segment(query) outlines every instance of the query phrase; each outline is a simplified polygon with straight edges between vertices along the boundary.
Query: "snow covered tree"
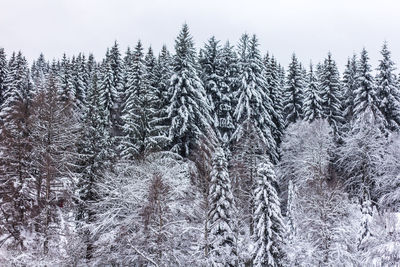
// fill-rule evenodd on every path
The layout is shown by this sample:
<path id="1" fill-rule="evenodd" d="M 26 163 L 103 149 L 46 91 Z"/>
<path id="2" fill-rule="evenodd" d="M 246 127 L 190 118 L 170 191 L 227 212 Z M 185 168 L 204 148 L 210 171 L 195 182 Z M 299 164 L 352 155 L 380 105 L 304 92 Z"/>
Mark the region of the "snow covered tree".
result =
<path id="1" fill-rule="evenodd" d="M 274 170 L 271 163 L 267 159 L 267 161 L 259 164 L 257 172 L 257 182 L 254 194 L 255 198 L 254 205 L 255 205 L 254 222 L 255 231 L 254 236 L 255 246 L 253 254 L 253 266 L 282 266 L 284 261 L 284 252 L 282 247 L 285 230 L 284 224 L 280 208 L 280 201 L 275 187 L 277 182 Z"/>
<path id="2" fill-rule="evenodd" d="M 0 110 L 1 112 L 1 108 L 4 101 L 4 97 L 6 89 L 6 82 L 5 84 L 7 73 L 7 60 L 5 52 L 3 48 L 0 48 Z"/>
<path id="3" fill-rule="evenodd" d="M 293 53 L 291 61 L 288 68 L 286 81 L 286 85 L 283 98 L 284 98 L 283 102 L 285 122 L 287 124 L 295 122 L 303 117 L 303 112 L 302 108 L 303 104 L 303 89 L 304 85 L 300 65 L 297 58 Z"/>
<path id="4" fill-rule="evenodd" d="M 379 66 L 377 69 L 378 72 L 375 80 L 377 88 L 376 89 L 377 99 L 379 103 L 379 108 L 384 117 L 386 121 L 387 128 L 392 131 L 394 130 L 398 130 L 400 126 L 400 90 L 399 86 L 396 82 L 396 78 L 394 72 L 395 68 L 394 63 L 391 58 L 391 53 L 388 48 L 387 42 L 385 42 L 382 48 L 381 52 L 382 58 L 379 62 Z"/>
<path id="5" fill-rule="evenodd" d="M 71 73 L 72 85 L 74 88 L 76 107 L 79 115 L 84 113 L 84 108 L 86 108 L 86 95 L 88 90 L 89 82 L 89 76 L 86 67 L 86 59 L 84 55 L 80 53 L 78 56 L 71 61 Z"/>
<path id="6" fill-rule="evenodd" d="M 318 82 L 316 75 L 313 68 L 313 64 L 310 64 L 310 68 L 307 77 L 307 85 L 305 89 L 304 96 L 304 101 L 303 105 L 304 115 L 305 120 L 311 122 L 322 117 L 323 110 L 322 109 L 322 101 L 319 89 Z"/>
<path id="7" fill-rule="evenodd" d="M 64 54 L 61 62 L 59 74 L 59 84 L 58 88 L 59 92 L 59 97 L 63 103 L 75 103 L 75 93 L 72 78 L 72 68 L 70 60 L 69 60 L 65 54 Z"/>
<path id="8" fill-rule="evenodd" d="M 72 203 L 76 182 L 76 177 L 75 168 L 77 160 L 76 145 L 77 139 L 78 121 L 72 103 L 67 104 L 62 102 L 58 95 L 56 70 L 54 63 L 52 68 L 48 74 L 46 79 L 44 88 L 37 93 L 32 103 L 33 108 L 31 118 L 32 122 L 30 132 L 32 143 L 31 155 L 32 153 L 31 168 L 36 171 L 31 174 L 34 180 L 29 186 L 31 190 L 34 189 L 35 201 L 35 213 L 33 217 L 35 228 L 35 233 L 38 239 L 37 247 L 46 255 L 59 255 L 58 249 L 62 248 L 64 244 L 60 237 L 63 235 L 62 222 L 67 217 L 71 220 Z M 56 250 L 52 249 L 57 246 Z"/>
<path id="9" fill-rule="evenodd" d="M 282 159 L 279 165 L 279 175 L 282 181 L 284 192 L 291 181 L 297 189 L 293 204 L 292 196 L 288 197 L 288 206 L 287 214 L 290 228 L 294 224 L 296 229 L 295 234 L 291 236 L 285 249 L 288 256 L 288 265 L 334 266 L 343 265 L 357 265 L 359 259 L 357 253 L 357 241 L 359 233 L 359 219 L 361 215 L 357 205 L 349 201 L 347 195 L 344 191 L 341 181 L 330 168 L 331 160 L 331 151 L 334 147 L 334 141 L 333 130 L 325 120 L 318 119 L 311 123 L 303 121 L 292 124 L 288 129 L 282 145 Z M 289 208 L 294 204 L 296 208 Z M 290 195 L 293 190 L 288 190 Z"/>
<path id="10" fill-rule="evenodd" d="M 354 109 L 353 111 L 356 118 L 364 115 L 365 112 L 371 112 L 377 122 L 382 121 L 380 122 L 384 123 L 384 119 L 382 114 L 379 108 L 379 104 L 376 89 L 374 85 L 374 80 L 371 73 L 371 67 L 368 61 L 369 59 L 367 51 L 364 48 L 361 53 L 360 59 L 358 63 L 357 88 L 355 92 L 354 105 Z"/>
<path id="11" fill-rule="evenodd" d="M 339 156 L 338 165 L 344 171 L 343 175 L 345 180 L 345 184 L 347 189 L 352 196 L 357 196 L 363 206 L 364 201 L 368 201 L 364 197 L 371 198 L 374 202 L 378 199 L 375 191 L 375 187 L 378 177 L 383 174 L 382 163 L 385 153 L 387 140 L 380 131 L 380 125 L 376 120 L 374 113 L 368 108 L 364 113 L 357 121 L 353 123 L 349 131 L 343 138 L 344 145 L 340 146 L 337 152 Z"/>
<path id="12" fill-rule="evenodd" d="M 193 41 L 188 27 L 185 23 L 175 42 L 175 47 L 176 53 L 174 56 L 172 65 L 173 73 L 170 82 L 169 93 L 170 99 L 167 111 L 170 124 L 169 132 L 168 136 L 171 141 L 171 150 L 185 157 L 190 155 L 191 151 L 198 143 L 202 136 L 208 136 L 214 139 L 214 134 L 211 126 L 213 120 L 211 116 L 210 104 L 208 102 L 204 88 L 197 72 L 198 66 Z"/>
<path id="13" fill-rule="evenodd" d="M 82 232 L 83 237 L 86 247 L 86 258 L 91 259 L 93 255 L 93 243 L 92 234 L 86 225 L 93 223 L 96 215 L 96 211 L 93 205 L 99 200 L 97 184 L 101 178 L 103 178 L 104 172 L 110 169 L 115 158 L 114 151 L 112 147 L 112 141 L 107 120 L 107 113 L 106 106 L 102 105 L 102 93 L 98 84 L 98 75 L 96 70 L 93 70 L 93 77 L 88 92 L 87 99 L 88 107 L 85 113 L 81 135 L 79 139 L 78 148 L 79 158 L 78 167 L 79 165 L 80 178 L 77 187 L 77 210 L 78 230 Z"/>
<path id="14" fill-rule="evenodd" d="M 0 199 L 1 215 L 1 230 L 2 234 L 6 235 L 7 246 L 11 246 L 17 249 L 25 249 L 25 240 L 29 231 L 29 221 L 32 211 L 31 190 L 28 186 L 32 177 L 31 168 L 32 156 L 31 158 L 32 142 L 30 132 L 31 128 L 30 119 L 32 109 L 31 104 L 32 97 L 27 62 L 20 51 L 17 55 L 13 54 L 10 61 L 9 70 L 6 81 L 7 91 L 6 97 L 0 115 L 0 153 L 1 157 L 0 164 L 0 185 L 1 195 Z"/>
<path id="15" fill-rule="evenodd" d="M 357 83 L 358 81 L 357 74 L 358 76 L 357 63 L 357 58 L 355 53 L 352 58 L 348 60 L 343 75 L 343 82 L 342 80 L 344 97 L 343 98 L 343 115 L 346 123 L 350 123 L 352 121 L 354 113 L 354 106 L 355 92 L 358 87 Z"/>
<path id="16" fill-rule="evenodd" d="M 234 217 L 235 211 L 235 205 L 232 190 L 231 183 L 228 172 L 228 165 L 223 148 L 217 148 L 214 154 L 209 193 L 209 203 L 210 207 L 209 214 L 209 221 L 210 241 L 211 249 L 210 254 L 211 262 L 216 266 L 234 266 L 237 264 L 236 260 L 236 242 Z"/>
<path id="17" fill-rule="evenodd" d="M 280 83 L 279 70 L 276 60 L 273 56 L 269 59 L 268 55 L 264 61 L 265 67 L 265 75 L 267 83 L 268 89 L 268 93 L 271 99 L 273 108 L 275 112 L 272 113 L 272 119 L 276 127 L 272 133 L 274 137 L 275 141 L 278 147 L 280 145 L 283 133 L 284 128 L 283 111 L 282 100 L 283 88 Z"/>
<path id="18" fill-rule="evenodd" d="M 220 101 L 217 112 L 219 121 L 217 127 L 221 141 L 225 146 L 229 146 L 229 143 L 231 139 L 235 128 L 234 124 L 233 113 L 235 109 L 234 93 L 236 90 L 236 81 L 235 79 L 238 72 L 238 59 L 233 47 L 229 42 L 226 42 L 222 49 L 221 54 L 222 65 L 223 73 L 223 81 L 221 89 L 219 93 L 219 97 Z"/>
<path id="19" fill-rule="evenodd" d="M 333 129 L 335 134 L 336 134 L 340 125 L 343 121 L 342 109 L 341 104 L 342 96 L 340 80 L 339 73 L 335 62 L 332 58 L 331 53 L 328 53 L 328 57 L 324 61 L 322 68 L 322 70 L 319 87 L 320 85 L 321 96 L 323 111 L 323 117 L 326 119 Z"/>
<path id="20" fill-rule="evenodd" d="M 296 228 L 296 224 L 294 216 L 296 211 L 295 211 L 297 203 L 296 194 L 296 189 L 294 185 L 292 180 L 290 180 L 288 186 L 288 194 L 286 214 L 287 222 L 287 235 L 290 242 L 296 234 L 297 230 Z"/>
<path id="21" fill-rule="evenodd" d="M 264 68 L 258 47 L 258 41 L 255 35 L 251 38 L 245 33 L 241 38 L 239 44 L 239 56 L 240 54 L 239 65 L 238 87 L 237 94 L 238 100 L 234 115 L 238 127 L 234 133 L 234 141 L 238 141 L 241 138 L 245 131 L 244 125 L 250 124 L 254 126 L 266 148 L 264 153 L 268 153 L 272 162 L 276 162 L 278 158 L 277 147 L 274 137 L 272 133 L 278 130 L 272 119 L 272 115 L 275 111 L 273 108 L 273 104 L 270 98 L 265 77 L 263 75 Z"/>

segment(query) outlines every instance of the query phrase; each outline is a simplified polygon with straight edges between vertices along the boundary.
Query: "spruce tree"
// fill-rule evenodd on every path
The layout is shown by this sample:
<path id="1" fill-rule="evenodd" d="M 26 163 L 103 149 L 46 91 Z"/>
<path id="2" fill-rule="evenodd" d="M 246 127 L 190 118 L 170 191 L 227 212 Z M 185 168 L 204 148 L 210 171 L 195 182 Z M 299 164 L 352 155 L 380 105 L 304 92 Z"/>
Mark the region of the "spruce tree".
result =
<path id="1" fill-rule="evenodd" d="M 311 122 L 322 117 L 323 110 L 322 109 L 322 105 L 323 105 L 318 85 L 318 81 L 315 73 L 312 64 L 310 64 L 310 68 L 307 77 L 307 86 L 304 93 L 304 102 L 303 106 L 304 114 L 304 119 Z"/>
<path id="2" fill-rule="evenodd" d="M 322 67 L 322 71 L 320 81 L 320 86 L 322 103 L 323 111 L 323 117 L 326 119 L 333 129 L 335 133 L 338 131 L 338 128 L 343 121 L 341 102 L 342 98 L 339 73 L 335 62 L 332 58 L 331 53 L 328 53 L 328 57 L 326 58 Z"/>
<path id="3" fill-rule="evenodd" d="M 272 112 L 272 119 L 276 127 L 272 133 L 274 137 L 275 141 L 278 147 L 280 145 L 283 133 L 284 126 L 283 115 L 282 117 L 283 112 L 282 101 L 282 90 L 283 88 L 280 83 L 279 71 L 278 64 L 273 56 L 269 59 L 264 61 L 265 67 L 265 74 L 267 82 L 268 89 L 268 93 L 271 99 L 274 112 Z"/>
<path id="4" fill-rule="evenodd" d="M 4 101 L 4 97 L 6 89 L 6 83 L 5 83 L 7 75 L 7 60 L 5 52 L 3 48 L 0 48 L 0 110 L 1 112 L 1 108 Z"/>
<path id="5" fill-rule="evenodd" d="M 364 48 L 361 53 L 360 59 L 358 63 L 357 88 L 355 92 L 354 105 L 354 115 L 356 119 L 364 116 L 364 112 L 371 112 L 376 121 L 380 123 L 384 123 L 384 119 L 382 114 L 379 108 L 379 104 L 376 89 L 374 85 L 374 80 L 371 73 L 371 67 L 368 61 L 369 59 L 368 54 L 365 48 Z"/>
<path id="6" fill-rule="evenodd" d="M 80 160 L 78 166 L 79 166 L 80 178 L 77 187 L 78 192 L 77 207 L 78 230 L 82 231 L 83 237 L 86 247 L 86 258 L 89 259 L 93 257 L 93 233 L 88 229 L 83 226 L 94 223 L 96 214 L 93 204 L 98 201 L 97 186 L 100 180 L 104 178 L 104 173 L 110 169 L 115 158 L 114 150 L 112 148 L 113 143 L 110 134 L 106 107 L 102 102 L 102 93 L 98 84 L 98 74 L 95 68 L 93 71 L 91 85 L 88 90 L 87 99 L 88 107 L 85 113 L 78 150 Z"/>
<path id="7" fill-rule="evenodd" d="M 235 127 L 235 122 L 233 118 L 233 114 L 235 109 L 236 104 L 234 99 L 234 95 L 237 88 L 236 76 L 238 73 L 238 62 L 237 55 L 234 50 L 233 45 L 232 47 L 228 41 L 221 50 L 221 60 L 223 75 L 223 80 L 221 88 L 219 95 L 220 102 L 217 110 L 218 116 L 218 124 L 217 128 L 219 132 L 219 135 L 224 146 L 228 146 L 233 134 Z"/>
<path id="8" fill-rule="evenodd" d="M 358 87 L 357 83 L 358 81 L 357 74 L 358 76 L 357 65 L 357 58 L 355 53 L 352 58 L 348 59 L 343 76 L 343 83 L 342 81 L 343 87 L 344 96 L 343 103 L 343 115 L 347 124 L 353 119 L 354 111 L 354 104 L 355 92 Z"/>
<path id="9" fill-rule="evenodd" d="M 302 106 L 303 104 L 303 80 L 300 65 L 297 58 L 294 53 L 292 56 L 291 62 L 288 68 L 283 104 L 284 110 L 285 124 L 293 123 L 302 118 L 303 116 Z"/>
<path id="10" fill-rule="evenodd" d="M 243 126 L 253 124 L 256 129 L 259 133 L 261 139 L 264 143 L 270 158 L 275 163 L 278 158 L 277 148 L 275 140 L 272 133 L 278 129 L 272 119 L 272 115 L 275 111 L 273 110 L 272 101 L 269 95 L 266 79 L 263 75 L 264 68 L 258 48 L 258 42 L 255 34 L 250 40 L 249 35 L 245 34 L 240 38 L 239 49 L 240 58 L 239 65 L 240 72 L 238 78 L 238 89 L 237 93 L 238 101 L 234 114 L 236 122 L 238 126 L 234 134 L 234 138 L 236 142 L 240 139 L 246 130 Z"/>
<path id="11" fill-rule="evenodd" d="M 198 75 L 198 67 L 194 45 L 188 26 L 185 23 L 175 42 L 175 47 L 176 53 L 174 56 L 172 65 L 173 73 L 170 81 L 169 93 L 170 99 L 167 111 L 170 124 L 168 137 L 171 141 L 171 150 L 183 156 L 187 157 L 205 135 L 213 138 L 214 134 L 211 127 L 212 123 L 211 111 L 203 85 Z"/>
<path id="12" fill-rule="evenodd" d="M 280 208 L 280 201 L 275 186 L 277 182 L 274 170 L 270 162 L 267 161 L 259 164 L 257 172 L 257 182 L 254 194 L 255 196 L 255 205 L 254 224 L 255 231 L 254 235 L 255 247 L 253 253 L 253 266 L 283 266 L 284 253 L 282 250 L 283 238 L 285 230 Z"/>
<path id="13" fill-rule="evenodd" d="M 63 103 L 71 103 L 76 104 L 75 99 L 76 101 L 75 94 L 75 89 L 73 84 L 72 69 L 71 61 L 69 60 L 65 54 L 64 54 L 60 65 L 59 78 L 59 82 L 57 88 L 58 88 L 60 101 Z"/>
<path id="14" fill-rule="evenodd" d="M 215 266 L 236 266 L 236 243 L 234 220 L 235 207 L 230 178 L 228 172 L 228 165 L 223 148 L 217 148 L 214 154 L 211 175 L 209 198 L 209 203 L 210 207 L 208 217 L 210 218 L 209 222 L 210 240 L 211 250 L 210 254 L 211 260 Z"/>
<path id="15" fill-rule="evenodd" d="M 400 126 L 400 89 L 398 85 L 396 79 L 394 72 L 395 68 L 394 63 L 391 58 L 391 53 L 388 48 L 387 41 L 383 45 L 381 52 L 382 58 L 379 62 L 379 66 L 377 69 L 378 72 L 375 80 L 376 80 L 377 99 L 379 103 L 379 108 L 384 117 L 386 121 L 387 128 L 392 131 L 395 130 L 399 130 Z"/>
<path id="16" fill-rule="evenodd" d="M 143 148 L 140 142 L 144 140 L 140 137 L 143 126 L 141 123 L 143 108 L 143 101 L 147 98 L 146 94 L 145 71 L 143 48 L 141 43 L 139 40 L 132 55 L 132 57 L 130 69 L 126 69 L 127 75 L 127 85 L 126 90 L 124 93 L 125 101 L 123 104 L 122 116 L 121 116 L 123 132 L 123 136 L 121 143 L 121 155 L 123 158 L 132 159 L 138 156 L 143 152 Z"/>

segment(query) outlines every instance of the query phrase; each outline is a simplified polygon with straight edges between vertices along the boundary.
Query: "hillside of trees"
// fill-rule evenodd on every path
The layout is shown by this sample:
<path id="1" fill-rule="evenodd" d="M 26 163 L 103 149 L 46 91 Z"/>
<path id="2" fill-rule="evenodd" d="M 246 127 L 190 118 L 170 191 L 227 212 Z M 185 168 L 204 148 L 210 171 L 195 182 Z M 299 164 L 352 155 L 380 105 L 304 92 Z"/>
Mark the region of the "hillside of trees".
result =
<path id="1" fill-rule="evenodd" d="M 341 75 L 331 52 L 317 64 L 304 65 L 293 53 L 289 66 L 282 66 L 272 54 L 262 54 L 256 35 L 243 34 L 236 45 L 212 38 L 197 51 L 188 27 L 185 23 L 178 34 L 173 52 L 164 47 L 158 54 L 140 42 L 123 52 L 116 41 L 99 61 L 91 55 L 78 54 L 48 61 L 42 53 L 31 65 L 20 52 L 7 52 L 0 48 L 0 266 L 395 266 L 400 264 L 400 79 L 387 42 L 383 43 L 379 65 L 371 67 L 366 48 L 351 56 Z"/>

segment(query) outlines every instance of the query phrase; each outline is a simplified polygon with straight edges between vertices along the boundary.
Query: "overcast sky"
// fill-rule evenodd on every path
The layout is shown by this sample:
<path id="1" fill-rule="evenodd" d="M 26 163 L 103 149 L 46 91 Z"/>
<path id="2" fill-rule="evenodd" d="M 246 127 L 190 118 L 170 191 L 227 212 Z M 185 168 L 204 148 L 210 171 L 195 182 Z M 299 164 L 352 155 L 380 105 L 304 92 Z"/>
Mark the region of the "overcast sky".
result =
<path id="1" fill-rule="evenodd" d="M 269 51 L 276 56 L 283 65 L 287 67 L 292 52 L 295 52 L 304 64 L 308 64 L 310 60 L 317 62 L 324 58 L 330 50 L 342 71 L 347 58 L 354 52 L 359 52 L 365 45 L 370 55 L 374 68 L 379 58 L 379 51 L 384 40 L 388 40 L 395 62 L 400 64 L 400 2 L 395 0 L 283 0 L 241 0 L 204 0 L 200 1 L 180 0 L 142 0 L 138 1 L 118 0 L 0 0 L 0 47 L 4 47 L 9 55 L 13 50 L 21 50 L 28 60 L 34 60 L 42 51 L 47 59 L 60 58 L 64 52 L 68 55 L 76 54 L 81 51 L 86 53 L 92 52 L 98 60 L 103 57 L 107 48 L 113 44 L 114 40 L 118 41 L 123 51 L 129 46 L 134 46 L 139 38 L 145 46 L 151 45 L 157 53 L 164 43 L 173 51 L 174 40 L 184 22 L 188 24 L 197 47 L 202 46 L 212 34 L 224 42 L 228 39 L 235 45 L 242 33 L 256 33 L 259 39 L 262 53 Z"/>

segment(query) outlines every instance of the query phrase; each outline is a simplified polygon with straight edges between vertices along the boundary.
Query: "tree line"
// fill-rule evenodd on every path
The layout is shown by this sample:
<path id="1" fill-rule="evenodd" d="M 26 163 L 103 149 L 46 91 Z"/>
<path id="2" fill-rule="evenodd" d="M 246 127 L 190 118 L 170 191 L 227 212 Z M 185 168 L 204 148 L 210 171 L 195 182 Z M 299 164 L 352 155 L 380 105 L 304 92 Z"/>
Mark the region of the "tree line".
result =
<path id="1" fill-rule="evenodd" d="M 286 70 L 272 54 L 261 55 L 256 35 L 243 34 L 236 46 L 212 38 L 197 52 L 189 28 L 185 23 L 176 39 L 173 55 L 164 45 L 157 56 L 150 47 L 146 51 L 140 41 L 122 55 L 117 41 L 106 53 L 102 61 L 81 53 L 70 58 L 65 55 L 59 60 L 47 61 L 43 54 L 30 66 L 21 52 L 13 53 L 7 58 L 4 49 L 0 49 L 0 263 L 7 265 L 61 265 L 70 266 L 93 265 L 171 266 L 192 264 L 200 266 L 281 266 L 390 264 L 399 261 L 400 233 L 395 224 L 399 205 L 400 163 L 400 79 L 386 42 L 382 45 L 381 58 L 374 75 L 366 49 L 349 59 L 341 76 L 331 53 L 319 64 L 302 65 L 294 53 Z"/>

